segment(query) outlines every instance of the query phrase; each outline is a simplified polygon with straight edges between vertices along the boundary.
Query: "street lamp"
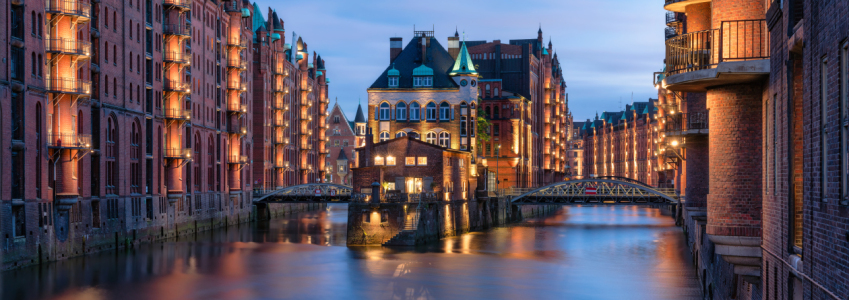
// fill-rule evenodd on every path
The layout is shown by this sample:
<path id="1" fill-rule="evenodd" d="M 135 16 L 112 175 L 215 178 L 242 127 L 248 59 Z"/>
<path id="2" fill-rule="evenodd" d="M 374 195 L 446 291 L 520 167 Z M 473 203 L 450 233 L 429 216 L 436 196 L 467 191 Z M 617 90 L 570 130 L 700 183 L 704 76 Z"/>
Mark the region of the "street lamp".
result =
<path id="1" fill-rule="evenodd" d="M 497 154 L 496 167 L 495 165 L 496 171 L 496 185 L 495 192 L 497 198 L 498 196 L 498 187 L 500 183 L 499 172 L 499 168 L 498 164 L 500 160 L 500 150 L 501 146 L 500 142 L 497 146 Z"/>

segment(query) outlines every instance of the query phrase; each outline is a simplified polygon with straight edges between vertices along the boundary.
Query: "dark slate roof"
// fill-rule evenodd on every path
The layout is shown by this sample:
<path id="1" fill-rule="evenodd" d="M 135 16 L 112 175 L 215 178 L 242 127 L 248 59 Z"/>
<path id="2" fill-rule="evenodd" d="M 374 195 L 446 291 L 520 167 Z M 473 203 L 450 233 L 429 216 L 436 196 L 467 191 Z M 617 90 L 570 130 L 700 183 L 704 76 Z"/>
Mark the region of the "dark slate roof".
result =
<path id="1" fill-rule="evenodd" d="M 433 83 L 433 88 L 456 88 L 458 86 L 448 74 L 453 67 L 455 61 L 445 49 L 435 38 L 429 37 L 430 41 L 427 50 L 427 56 L 425 60 L 425 65 L 434 70 Z M 421 46 L 418 44 L 422 37 L 417 37 L 412 39 L 394 61 L 394 66 L 400 73 L 399 84 L 399 88 L 413 88 L 413 81 L 412 76 L 413 70 L 421 65 L 422 59 Z M 372 89 L 383 89 L 388 88 L 388 82 L 387 73 L 392 67 L 391 63 L 386 68 L 370 87 Z"/>
<path id="2" fill-rule="evenodd" d="M 486 44 L 488 42 L 485 40 L 481 40 L 483 41 L 465 41 L 467 47 L 479 46 L 478 45 Z"/>
<path id="3" fill-rule="evenodd" d="M 337 158 L 337 160 L 348 160 L 348 159 L 344 150 L 344 148 L 343 148 L 339 150 L 341 151 L 340 152 Z"/>
<path id="4" fill-rule="evenodd" d="M 352 129 L 353 131 L 356 127 L 355 126 L 355 122 L 351 121 L 347 121 L 349 125 Z"/>
<path id="5" fill-rule="evenodd" d="M 511 45 L 520 45 L 531 44 L 532 46 L 532 50 L 534 54 L 542 48 L 542 46 L 539 40 L 537 39 L 520 39 L 518 40 L 510 40 L 509 43 Z"/>
<path id="6" fill-rule="evenodd" d="M 633 110 L 639 115 L 643 114 L 643 113 L 648 105 L 649 105 L 649 102 L 634 102 L 633 105 Z"/>
<path id="7" fill-rule="evenodd" d="M 354 123 L 365 123 L 366 121 L 362 108 L 361 104 L 359 105 L 358 106 L 357 111 L 355 116 Z M 354 126 L 351 127 L 354 128 Z"/>

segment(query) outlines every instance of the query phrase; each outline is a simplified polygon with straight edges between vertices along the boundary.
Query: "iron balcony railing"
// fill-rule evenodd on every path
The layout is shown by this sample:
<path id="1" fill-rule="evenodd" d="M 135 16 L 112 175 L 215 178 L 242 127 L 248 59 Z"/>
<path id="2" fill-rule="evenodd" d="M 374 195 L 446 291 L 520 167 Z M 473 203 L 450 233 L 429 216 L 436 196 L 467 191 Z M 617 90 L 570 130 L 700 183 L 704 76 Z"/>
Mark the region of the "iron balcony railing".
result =
<path id="1" fill-rule="evenodd" d="M 664 116 L 664 119 L 662 123 L 662 128 L 664 132 L 671 133 L 689 133 L 691 130 L 698 131 L 709 129 L 709 115 L 705 111 L 700 113 L 681 113 L 668 115 Z"/>
<path id="2" fill-rule="evenodd" d="M 186 37 L 190 37 L 192 32 L 191 25 L 187 24 L 164 24 L 163 27 L 163 33 L 167 35 L 174 35 Z"/>
<path id="3" fill-rule="evenodd" d="M 700 70 L 713 68 L 720 63 L 725 62 L 768 59 L 770 54 L 769 45 L 769 38 L 765 19 L 753 20 L 723 21 L 718 29 L 713 29 L 683 34 L 666 40 L 666 47 L 667 75 L 671 75 Z"/>
<path id="4" fill-rule="evenodd" d="M 165 148 L 167 149 L 163 149 L 163 155 L 165 159 L 190 159 L 191 157 L 191 149 L 187 148 Z"/>
<path id="5" fill-rule="evenodd" d="M 184 93 L 188 93 L 189 91 L 189 85 L 190 84 L 181 82 L 174 80 L 164 80 L 164 89 L 167 91 Z"/>
<path id="6" fill-rule="evenodd" d="M 234 134 L 242 135 L 246 135 L 247 133 L 247 129 L 244 125 L 243 127 L 239 122 L 230 122 L 227 128 L 229 133 Z"/>
<path id="7" fill-rule="evenodd" d="M 679 23 L 683 21 L 682 14 L 681 14 L 674 12 L 667 12 L 666 15 L 666 24 L 669 25 L 676 23 Z"/>
<path id="8" fill-rule="evenodd" d="M 277 110 L 285 110 L 283 111 L 289 110 L 289 105 L 282 100 L 277 100 L 272 102 L 272 109 Z"/>
<path id="9" fill-rule="evenodd" d="M 245 91 L 246 89 L 244 85 L 241 81 L 228 81 L 227 86 L 228 89 L 233 90 Z"/>
<path id="10" fill-rule="evenodd" d="M 664 30 L 665 39 L 668 40 L 678 35 L 676 29 L 672 27 L 666 27 Z"/>
<path id="11" fill-rule="evenodd" d="M 180 9 L 187 10 L 191 9 L 191 5 L 192 1 L 190 0 L 164 0 L 162 5 L 166 7 L 166 8 L 171 7 Z M 237 1 L 232 1 L 235 2 L 239 2 Z"/>
<path id="12" fill-rule="evenodd" d="M 162 110 L 162 115 L 164 119 L 178 120 L 187 121 L 191 119 L 191 110 L 175 109 L 171 108 L 167 108 Z"/>
<path id="13" fill-rule="evenodd" d="M 181 64 L 188 64 L 190 61 L 190 55 L 177 51 L 174 51 L 170 52 L 165 52 L 163 55 L 163 59 L 165 62 Z"/>
<path id="14" fill-rule="evenodd" d="M 274 127 L 287 127 L 289 122 L 285 119 L 281 117 L 276 117 L 274 118 L 272 123 Z"/>
<path id="15" fill-rule="evenodd" d="M 233 164 L 247 164 L 248 162 L 248 157 L 244 155 L 230 155 L 228 159 L 228 163 Z"/>
<path id="16" fill-rule="evenodd" d="M 247 64 L 245 60 L 240 58 L 234 58 L 232 59 L 228 59 L 227 64 L 227 68 L 245 69 L 247 68 Z"/>
<path id="17" fill-rule="evenodd" d="M 48 133 L 48 148 L 67 149 L 91 149 L 91 144 L 92 136 L 89 134 L 61 133 Z"/>
<path id="18" fill-rule="evenodd" d="M 289 138 L 282 135 L 275 135 L 273 139 L 273 143 L 276 144 L 282 144 L 284 145 L 289 144 Z"/>
<path id="19" fill-rule="evenodd" d="M 278 93 L 287 94 L 288 92 L 288 87 L 284 84 L 280 82 L 274 82 L 273 85 L 272 90 L 273 88 L 273 92 Z"/>
<path id="20" fill-rule="evenodd" d="M 87 41 L 75 39 L 67 38 L 58 38 L 56 39 L 49 39 L 45 40 L 45 47 L 47 52 L 55 53 L 59 53 L 69 55 L 85 56 L 88 57 L 91 53 L 91 43 Z"/>
<path id="21" fill-rule="evenodd" d="M 91 15 L 91 5 L 88 1 L 78 0 L 45 0 L 45 12 L 53 14 L 60 14 L 80 17 L 90 19 Z"/>
<path id="22" fill-rule="evenodd" d="M 274 75 L 288 76 L 289 74 L 287 69 L 281 66 L 276 66 L 271 69 L 274 71 L 272 71 Z"/>
<path id="23" fill-rule="evenodd" d="M 275 161 L 274 166 L 276 168 L 285 169 L 289 169 L 290 167 L 290 163 L 287 161 Z"/>
<path id="24" fill-rule="evenodd" d="M 227 111 L 231 113 L 242 114 L 246 113 L 247 111 L 247 106 L 244 104 L 233 102 L 235 103 L 229 103 L 227 106 Z"/>
<path id="25" fill-rule="evenodd" d="M 239 38 L 233 37 L 229 37 L 231 38 L 228 38 L 227 46 L 233 47 L 246 48 L 247 48 L 247 41 Z"/>
<path id="26" fill-rule="evenodd" d="M 85 81 L 73 79 L 55 78 L 50 78 L 45 81 L 47 85 L 46 88 L 47 92 L 52 93 L 74 94 L 79 95 L 90 95 L 91 91 L 91 84 L 89 81 Z"/>

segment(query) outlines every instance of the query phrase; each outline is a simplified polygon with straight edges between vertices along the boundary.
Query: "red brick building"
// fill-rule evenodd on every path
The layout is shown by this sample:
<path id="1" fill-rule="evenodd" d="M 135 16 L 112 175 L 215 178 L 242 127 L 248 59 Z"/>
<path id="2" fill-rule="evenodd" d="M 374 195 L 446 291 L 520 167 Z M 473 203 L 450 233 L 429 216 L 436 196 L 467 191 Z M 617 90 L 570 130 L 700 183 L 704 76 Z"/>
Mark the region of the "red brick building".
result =
<path id="1" fill-rule="evenodd" d="M 364 189 L 371 189 L 371 185 L 375 182 L 381 183 L 382 193 L 386 193 L 396 191 L 403 194 L 436 193 L 446 201 L 455 201 L 468 200 L 474 196 L 469 190 L 477 185 L 474 167 L 471 163 L 471 154 L 467 151 L 456 150 L 425 142 L 410 136 L 400 137 L 377 143 L 373 143 L 373 138 L 367 135 L 364 147 L 357 148 L 352 170 L 354 174 L 353 185 L 355 192 L 364 192 Z"/>
<path id="2" fill-rule="evenodd" d="M 572 117 L 568 107 L 568 95 L 559 60 L 553 50 L 551 42 L 546 47 L 543 43 L 541 28 L 534 39 L 511 40 L 503 44 L 500 40 L 488 41 L 467 41 L 469 54 L 482 78 L 478 86 L 481 103 L 481 107 L 492 124 L 490 131 L 491 139 L 478 148 L 478 154 L 487 159 L 489 170 L 498 174 L 498 188 L 520 187 L 524 188 L 541 186 L 566 179 L 567 170 L 566 163 L 567 142 L 571 137 L 569 133 L 572 126 Z M 449 38 L 449 52 L 454 53 L 451 49 L 452 38 Z M 455 40 L 460 36 L 455 33 Z"/>
<path id="3" fill-rule="evenodd" d="M 330 150 L 327 156 L 325 168 L 327 172 L 325 182 L 351 186 L 352 182 L 353 173 L 349 169 L 355 155 L 354 150 L 356 147 L 364 145 L 365 139 L 364 131 L 365 123 L 365 119 L 361 106 L 359 106 L 354 121 L 349 121 L 339 105 L 335 104 L 330 112 L 326 121 L 329 126 L 326 133 L 327 139 L 327 143 L 326 148 Z M 355 131 L 356 128 L 360 128 L 360 131 Z"/>
<path id="4" fill-rule="evenodd" d="M 0 74 L 0 113 L 4 131 L 0 131 L 0 168 L 4 170 L 0 187 L 0 229 L 3 233 L 3 268 L 77 255 L 117 246 L 116 240 L 163 238 L 246 220 L 250 214 L 254 173 L 265 182 L 264 172 L 251 172 L 253 166 L 262 166 L 270 158 L 253 151 L 270 143 L 271 116 L 264 114 L 272 99 L 260 82 L 272 78 L 291 81 L 289 93 L 298 95 L 290 106 L 299 113 L 294 152 L 296 177 L 290 183 L 321 178 L 320 172 L 301 171 L 307 163 L 323 164 L 323 130 L 315 135 L 297 133 L 321 128 L 326 104 L 326 80 L 321 59 L 309 59 L 304 42 L 298 41 L 293 55 L 282 37 L 282 23 L 272 11 L 266 23 L 257 8 L 245 1 L 181 0 L 90 1 L 85 0 L 1 1 L 0 6 L 10 25 L 0 35 L 6 47 Z M 314 144 L 310 151 L 299 150 Z"/>

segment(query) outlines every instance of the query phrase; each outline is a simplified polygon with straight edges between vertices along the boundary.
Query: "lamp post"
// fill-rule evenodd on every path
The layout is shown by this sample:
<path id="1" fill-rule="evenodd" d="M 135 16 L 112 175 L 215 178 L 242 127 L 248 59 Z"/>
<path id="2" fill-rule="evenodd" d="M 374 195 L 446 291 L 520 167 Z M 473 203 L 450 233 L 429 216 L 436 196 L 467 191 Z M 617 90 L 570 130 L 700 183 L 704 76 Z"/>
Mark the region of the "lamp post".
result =
<path id="1" fill-rule="evenodd" d="M 499 172 L 500 152 L 501 145 L 500 142 L 497 146 L 497 154 L 496 167 L 495 165 L 496 171 L 496 197 L 498 197 L 498 188 L 500 183 Z"/>

